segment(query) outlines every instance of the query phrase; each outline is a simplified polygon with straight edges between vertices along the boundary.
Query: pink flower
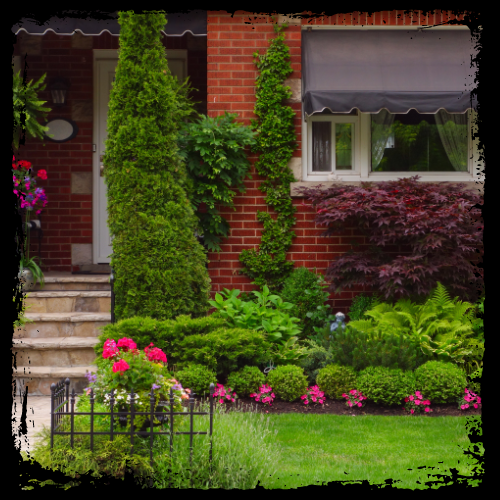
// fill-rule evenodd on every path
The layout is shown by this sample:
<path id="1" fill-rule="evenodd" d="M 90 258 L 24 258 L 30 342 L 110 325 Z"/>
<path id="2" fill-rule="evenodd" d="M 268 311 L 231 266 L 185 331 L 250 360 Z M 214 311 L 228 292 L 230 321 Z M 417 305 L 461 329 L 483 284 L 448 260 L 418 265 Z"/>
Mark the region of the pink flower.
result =
<path id="1" fill-rule="evenodd" d="M 464 405 L 465 408 L 469 408 L 469 405 L 467 404 Z"/>
<path id="2" fill-rule="evenodd" d="M 346 398 L 350 397 L 348 395 L 344 393 L 343 395 L 342 393 L 342 397 Z"/>
<path id="3" fill-rule="evenodd" d="M 404 401 L 407 402 L 409 401 L 409 398 L 407 397 L 405 397 Z"/>
<path id="4" fill-rule="evenodd" d="M 350 392 L 349 390 L 350 394 L 356 394 L 356 390 L 350 390 Z"/>
<path id="5" fill-rule="evenodd" d="M 130 367 L 124 360 L 120 360 L 120 361 L 114 363 L 112 369 L 114 373 L 119 372 L 123 372 L 129 369 Z"/>
<path id="6" fill-rule="evenodd" d="M 423 401 L 423 404 L 426 405 L 430 405 L 430 400 L 427 400 Z"/>
<path id="7" fill-rule="evenodd" d="M 137 347 L 136 343 L 131 339 L 127 338 L 122 338 L 117 342 L 117 347 L 122 347 L 125 352 L 129 350 L 136 349 Z"/>
<path id="8" fill-rule="evenodd" d="M 419 396 L 421 394 L 420 391 L 415 391 L 415 395 Z"/>
<path id="9" fill-rule="evenodd" d="M 481 404 L 481 399 L 478 395 L 477 399 L 477 403 L 480 404 Z"/>
<path id="10" fill-rule="evenodd" d="M 362 407 L 362 403 L 358 403 L 358 407 Z"/>
<path id="11" fill-rule="evenodd" d="M 414 412 L 414 410 L 412 409 L 410 411 L 412 415 Z"/>
<path id="12" fill-rule="evenodd" d="M 475 404 L 473 405 L 476 410 L 478 408 L 478 404 Z"/>
<path id="13" fill-rule="evenodd" d="M 420 405 L 421 401 L 417 399 L 416 401 L 415 399 L 415 404 L 418 405 Z"/>
<path id="14" fill-rule="evenodd" d="M 410 395 L 412 396 L 409 396 L 409 400 L 412 401 L 414 400 L 414 396 Z"/>
<path id="15" fill-rule="evenodd" d="M 304 400 L 304 404 L 306 404 L 306 405 L 310 402 L 307 400 L 308 399 Z"/>
<path id="16" fill-rule="evenodd" d="M 469 392 L 467 388 L 465 388 L 465 393 L 468 393 Z"/>
<path id="17" fill-rule="evenodd" d="M 350 400 L 348 403 L 349 407 L 352 407 L 352 403 Z"/>
<path id="18" fill-rule="evenodd" d="M 423 399 L 422 395 L 419 394 L 418 397 L 420 400 Z"/>
<path id="19" fill-rule="evenodd" d="M 426 412 L 429 412 L 430 410 L 431 409 L 427 407 L 423 410 Z"/>
<path id="20" fill-rule="evenodd" d="M 465 409 L 465 405 L 461 405 L 461 409 L 464 410 Z"/>

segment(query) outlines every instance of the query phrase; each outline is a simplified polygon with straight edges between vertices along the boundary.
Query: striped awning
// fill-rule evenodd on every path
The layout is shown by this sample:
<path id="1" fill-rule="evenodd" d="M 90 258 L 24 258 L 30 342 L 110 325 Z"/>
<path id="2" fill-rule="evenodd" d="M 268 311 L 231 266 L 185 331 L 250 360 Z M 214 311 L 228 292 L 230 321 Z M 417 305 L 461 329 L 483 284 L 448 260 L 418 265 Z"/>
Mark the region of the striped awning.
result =
<path id="1" fill-rule="evenodd" d="M 99 12 L 66 11 L 58 16 L 54 16 L 44 21 L 40 21 L 27 17 L 22 19 L 12 27 L 13 34 L 17 34 L 23 31 L 32 35 L 43 35 L 48 32 L 53 32 L 60 35 L 72 35 L 77 32 L 90 36 L 98 36 L 105 32 L 118 37 L 120 29 L 117 12 Z M 167 23 L 162 32 L 165 36 L 181 36 L 186 33 L 190 33 L 195 36 L 207 36 L 207 10 L 193 10 L 188 12 L 167 13 Z"/>

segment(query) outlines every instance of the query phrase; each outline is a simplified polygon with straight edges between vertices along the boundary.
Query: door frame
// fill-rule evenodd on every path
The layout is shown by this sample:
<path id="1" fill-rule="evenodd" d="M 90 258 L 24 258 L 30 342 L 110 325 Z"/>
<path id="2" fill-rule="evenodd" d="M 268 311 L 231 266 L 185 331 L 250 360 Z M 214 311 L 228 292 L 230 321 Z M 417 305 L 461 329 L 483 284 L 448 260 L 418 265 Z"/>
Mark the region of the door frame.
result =
<path id="1" fill-rule="evenodd" d="M 100 90 L 99 83 L 99 67 L 98 63 L 101 61 L 107 61 L 118 60 L 118 49 L 95 49 L 93 52 L 93 106 L 94 110 L 93 117 L 93 134 L 92 138 L 93 144 L 93 159 L 92 163 L 93 183 L 93 211 L 92 215 L 93 227 L 93 257 L 92 262 L 95 264 L 104 263 L 103 260 L 110 264 L 110 259 L 98 259 L 100 238 L 99 231 L 99 219 L 101 211 L 99 196 L 100 168 L 98 140 L 99 141 L 98 133 L 99 127 L 99 94 Z"/>

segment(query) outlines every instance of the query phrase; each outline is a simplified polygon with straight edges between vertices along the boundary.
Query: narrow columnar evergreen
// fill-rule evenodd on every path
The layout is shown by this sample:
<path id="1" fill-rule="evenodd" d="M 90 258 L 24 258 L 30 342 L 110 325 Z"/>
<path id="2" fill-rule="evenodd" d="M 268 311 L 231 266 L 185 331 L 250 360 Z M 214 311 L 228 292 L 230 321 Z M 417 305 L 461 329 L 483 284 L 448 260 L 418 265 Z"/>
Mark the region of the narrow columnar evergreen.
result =
<path id="1" fill-rule="evenodd" d="M 108 222 L 113 248 L 111 264 L 115 272 L 115 315 L 118 320 L 138 315 L 167 319 L 183 314 L 202 315 L 208 310 L 210 282 L 206 266 L 206 254 L 194 235 L 196 220 L 188 197 L 189 181 L 178 153 L 177 141 L 180 124 L 192 111 L 186 87 L 179 84 L 169 70 L 160 31 L 167 24 L 164 12 L 150 12 L 142 14 L 120 12 L 120 49 L 115 81 L 111 92 L 108 116 L 108 135 L 104 160 L 106 181 L 108 189 Z"/>

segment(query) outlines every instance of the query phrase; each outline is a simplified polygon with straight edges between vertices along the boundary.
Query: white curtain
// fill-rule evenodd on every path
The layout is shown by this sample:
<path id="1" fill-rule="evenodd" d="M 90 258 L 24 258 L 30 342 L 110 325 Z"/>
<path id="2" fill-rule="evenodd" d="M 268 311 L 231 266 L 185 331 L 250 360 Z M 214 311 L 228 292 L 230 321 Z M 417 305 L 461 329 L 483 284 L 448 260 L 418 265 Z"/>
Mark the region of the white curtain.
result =
<path id="1" fill-rule="evenodd" d="M 468 151 L 467 128 L 467 113 L 461 114 L 450 114 L 441 109 L 435 116 L 437 127 L 443 146 L 450 161 L 455 171 L 467 171 L 468 167 Z"/>
<path id="2" fill-rule="evenodd" d="M 387 110 L 383 109 L 378 113 L 372 115 L 372 122 L 371 131 L 372 137 L 371 141 L 372 165 L 372 170 L 376 170 L 382 159 L 384 154 L 384 151 L 388 142 L 392 137 L 392 126 L 395 115 L 388 112 Z"/>

